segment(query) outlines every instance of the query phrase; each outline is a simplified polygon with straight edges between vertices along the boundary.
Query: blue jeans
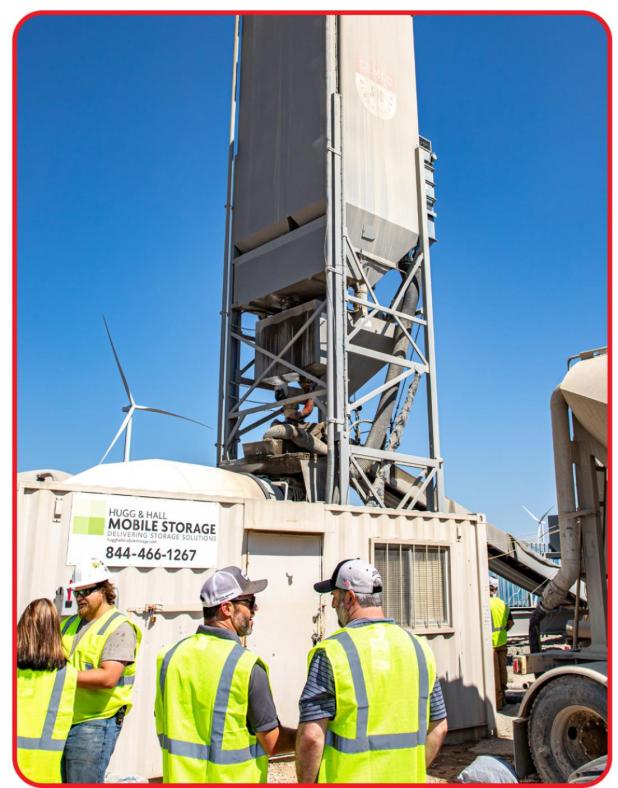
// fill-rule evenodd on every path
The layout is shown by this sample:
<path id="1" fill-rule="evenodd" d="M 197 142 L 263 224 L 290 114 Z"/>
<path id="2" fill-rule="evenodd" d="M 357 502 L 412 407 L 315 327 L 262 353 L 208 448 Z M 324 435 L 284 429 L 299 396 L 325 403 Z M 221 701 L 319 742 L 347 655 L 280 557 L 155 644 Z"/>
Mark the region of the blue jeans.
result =
<path id="1" fill-rule="evenodd" d="M 122 726 L 117 723 L 115 716 L 107 719 L 97 719 L 84 722 L 71 726 L 65 746 L 62 761 L 62 782 L 71 783 L 103 783 L 105 774 Z"/>

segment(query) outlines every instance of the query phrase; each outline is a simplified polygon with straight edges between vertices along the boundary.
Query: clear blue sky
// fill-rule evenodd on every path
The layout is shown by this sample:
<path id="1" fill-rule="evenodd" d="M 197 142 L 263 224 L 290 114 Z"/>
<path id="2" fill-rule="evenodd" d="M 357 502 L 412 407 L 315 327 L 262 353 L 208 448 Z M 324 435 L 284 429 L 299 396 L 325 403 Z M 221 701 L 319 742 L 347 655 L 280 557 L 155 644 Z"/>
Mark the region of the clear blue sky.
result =
<path id="1" fill-rule="evenodd" d="M 25 23 L 18 40 L 18 301 L 19 469 L 54 468 L 76 472 L 96 464 L 120 424 L 125 397 L 104 332 L 101 313 L 107 318 L 137 402 L 180 412 L 216 426 L 220 303 L 233 17 L 38 16 Z M 535 530 L 520 504 L 542 513 L 554 500 L 548 397 L 564 373 L 566 356 L 607 342 L 606 153 L 606 34 L 598 22 L 585 16 L 420 16 L 415 21 L 420 128 L 437 150 L 438 238 L 432 257 L 441 437 L 448 495 L 487 515 L 497 526 L 525 535 Z M 213 464 L 216 432 L 151 414 L 136 414 L 132 455 Z M 121 459 L 121 440 L 111 459 Z"/>

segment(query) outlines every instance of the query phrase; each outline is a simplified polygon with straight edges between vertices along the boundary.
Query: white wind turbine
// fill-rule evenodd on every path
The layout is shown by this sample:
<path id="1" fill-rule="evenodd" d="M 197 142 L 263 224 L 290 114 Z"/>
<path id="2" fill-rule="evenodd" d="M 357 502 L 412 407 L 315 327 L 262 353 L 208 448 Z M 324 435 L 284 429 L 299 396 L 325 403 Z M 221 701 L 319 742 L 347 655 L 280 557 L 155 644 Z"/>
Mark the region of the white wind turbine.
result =
<path id="1" fill-rule="evenodd" d="M 545 537 L 548 533 L 547 522 L 546 517 L 554 507 L 553 503 L 539 518 L 533 514 L 526 506 L 522 504 L 522 507 L 537 524 L 537 543 L 540 545 L 545 545 L 546 541 Z"/>
<path id="2" fill-rule="evenodd" d="M 123 461 L 128 462 L 130 458 L 132 427 L 132 421 L 135 411 L 147 411 L 175 417 L 194 423 L 207 428 L 212 429 L 207 425 L 194 419 L 179 414 L 164 410 L 147 406 L 138 405 L 135 401 L 128 384 L 115 347 L 111 335 L 107 322 L 103 315 L 103 320 L 115 359 L 129 402 L 122 410 L 126 415 L 119 429 L 104 454 L 99 463 L 103 463 L 111 450 L 124 431 L 125 432 L 124 455 Z"/>

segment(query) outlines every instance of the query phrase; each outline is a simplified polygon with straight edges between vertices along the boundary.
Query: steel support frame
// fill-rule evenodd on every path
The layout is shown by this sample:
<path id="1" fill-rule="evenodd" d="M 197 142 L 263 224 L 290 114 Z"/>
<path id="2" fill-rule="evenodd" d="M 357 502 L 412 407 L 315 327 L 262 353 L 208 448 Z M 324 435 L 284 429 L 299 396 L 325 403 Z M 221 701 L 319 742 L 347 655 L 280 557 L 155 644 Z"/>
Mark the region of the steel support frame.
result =
<path id="1" fill-rule="evenodd" d="M 359 324 L 346 335 L 346 353 L 364 356 L 399 366 L 402 371 L 390 380 L 378 385 L 346 406 L 347 420 L 353 420 L 356 411 L 383 392 L 405 381 L 416 373 L 426 377 L 427 385 L 429 446 L 431 455 L 427 457 L 410 456 L 398 451 L 370 449 L 353 444 L 349 448 L 357 478 L 354 487 L 365 503 L 377 500 L 375 488 L 354 458 L 358 457 L 415 468 L 421 471 L 423 480 L 419 487 L 411 488 L 396 508 L 413 508 L 420 496 L 427 490 L 431 509 L 440 511 L 445 509 L 442 462 L 439 452 L 439 444 L 433 342 L 433 323 L 430 274 L 429 269 L 429 243 L 423 243 L 423 233 L 427 234 L 424 183 L 421 176 L 416 185 L 422 217 L 419 217 L 420 232 L 418 249 L 412 266 L 396 294 L 391 307 L 380 303 L 363 267 L 364 256 L 362 250 L 354 248 L 346 237 L 349 269 L 355 279 L 362 281 L 369 294 L 365 299 L 346 292 L 344 298 L 347 303 L 365 307 L 369 318 L 380 316 L 395 323 L 410 341 L 411 351 L 405 359 L 357 345 L 351 341 L 361 328 Z M 424 317 L 406 314 L 398 309 L 416 274 L 420 278 Z M 418 326 L 423 332 L 423 350 L 415 341 L 405 323 Z M 417 167 L 424 167 L 424 163 L 417 163 Z M 367 258 L 368 262 L 373 263 L 375 259 Z"/>
<path id="2" fill-rule="evenodd" d="M 264 382 L 269 373 L 277 363 L 292 371 L 309 379 L 317 386 L 313 393 L 314 400 L 320 402 L 319 398 L 326 394 L 322 381 L 283 358 L 283 356 L 309 327 L 323 312 L 325 304 L 321 304 L 307 319 L 278 354 L 274 354 L 256 345 L 255 341 L 240 332 L 236 332 L 230 327 L 227 340 L 238 348 L 243 344 L 251 348 L 256 355 L 261 354 L 271 361 L 254 380 L 245 379 L 228 382 L 238 389 L 239 385 L 247 386 L 246 390 L 240 397 L 236 394 L 235 403 L 228 410 L 226 416 L 227 430 L 224 439 L 222 450 L 223 460 L 236 459 L 237 447 L 240 436 L 263 424 L 273 415 L 272 410 L 278 411 L 286 404 L 300 403 L 308 399 L 304 391 L 278 401 L 263 403 L 252 407 L 241 409 L 243 404 L 254 390 L 260 387 L 269 388 Z M 270 416 L 262 416 L 247 426 L 242 426 L 245 418 L 250 415 L 266 413 Z M 234 310 L 236 314 L 242 315 L 242 310 Z M 252 365 L 248 364 L 245 369 Z"/>
<path id="3" fill-rule="evenodd" d="M 416 257 L 392 305 L 380 304 L 363 265 L 381 265 L 378 258 L 353 247 L 347 235 L 343 186 L 345 155 L 343 148 L 338 66 L 338 16 L 326 15 L 326 149 L 326 221 L 325 266 L 326 296 L 323 305 L 311 315 L 278 356 L 262 349 L 242 331 L 243 309 L 233 306 L 234 263 L 231 240 L 236 110 L 236 93 L 239 47 L 239 26 L 237 17 L 235 31 L 226 214 L 225 255 L 223 290 L 217 460 L 219 464 L 236 459 L 240 437 L 265 423 L 285 404 L 304 401 L 303 392 L 279 402 L 270 402 L 247 408 L 241 407 L 256 387 L 270 388 L 262 381 L 277 363 L 312 380 L 317 385 L 313 395 L 326 420 L 327 459 L 325 501 L 329 503 L 347 503 L 351 483 L 365 502 L 371 499 L 384 506 L 356 458 L 367 458 L 419 469 L 424 480 L 401 500 L 399 507 L 412 506 L 428 487 L 429 509 L 445 511 L 442 461 L 440 455 L 429 245 L 425 187 L 425 162 L 431 154 L 419 145 L 416 154 L 419 241 Z M 358 408 L 390 387 L 404 383 L 416 372 L 426 377 L 429 457 L 418 457 L 395 451 L 369 450 L 351 443 L 351 423 Z M 360 327 L 353 327 L 348 334 L 348 307 L 365 308 L 369 317 L 380 315 L 393 322 L 404 332 L 411 344 L 411 358 L 402 359 L 352 343 Z M 326 318 L 327 336 L 327 362 L 326 384 L 281 358 L 303 332 L 323 312 Z M 352 353 L 399 365 L 402 372 L 392 380 L 377 386 L 354 403 L 348 400 L 348 356 Z M 423 309 L 422 316 L 406 314 L 399 309 L 402 300 L 415 275 L 420 279 Z M 270 362 L 260 376 L 243 377 L 254 364 L 256 353 L 262 353 Z M 367 298 L 347 292 L 349 274 L 366 287 Z M 240 368 L 241 348 L 243 344 L 253 349 L 254 359 Z M 423 350 L 411 335 L 414 324 L 423 332 Z M 393 269 L 393 261 L 383 261 L 384 271 Z M 259 417 L 245 424 L 245 419 L 253 414 Z"/>

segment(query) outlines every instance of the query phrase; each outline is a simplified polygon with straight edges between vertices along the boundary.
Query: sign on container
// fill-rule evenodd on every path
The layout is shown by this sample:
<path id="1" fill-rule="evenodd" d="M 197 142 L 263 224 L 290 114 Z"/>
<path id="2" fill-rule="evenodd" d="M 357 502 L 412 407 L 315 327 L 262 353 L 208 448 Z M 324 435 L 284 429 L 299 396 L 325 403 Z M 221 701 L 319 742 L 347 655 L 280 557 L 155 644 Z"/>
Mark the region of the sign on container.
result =
<path id="1" fill-rule="evenodd" d="M 206 568 L 216 566 L 220 507 L 218 503 L 86 493 L 75 493 L 73 497 L 69 534 L 67 564 L 74 564 L 94 557 L 100 559 L 110 566 Z"/>

